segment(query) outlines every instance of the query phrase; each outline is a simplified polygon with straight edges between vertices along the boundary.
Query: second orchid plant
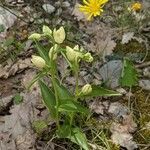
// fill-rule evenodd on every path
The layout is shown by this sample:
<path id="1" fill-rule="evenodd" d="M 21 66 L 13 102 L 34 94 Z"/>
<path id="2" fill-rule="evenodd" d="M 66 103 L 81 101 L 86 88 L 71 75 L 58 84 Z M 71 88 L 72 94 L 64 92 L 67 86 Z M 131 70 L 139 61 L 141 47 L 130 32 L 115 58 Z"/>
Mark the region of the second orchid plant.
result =
<path id="1" fill-rule="evenodd" d="M 90 113 L 89 109 L 81 104 L 81 100 L 88 98 L 86 97 L 107 96 L 117 96 L 121 94 L 107 89 L 105 89 L 100 86 L 93 85 L 87 84 L 82 87 L 79 86 L 78 82 L 79 78 L 80 66 L 80 62 L 83 61 L 90 63 L 93 61 L 93 56 L 92 58 L 91 53 L 87 52 L 82 48 L 77 45 L 72 48 L 67 45 L 64 49 L 62 45 L 66 37 L 65 29 L 61 26 L 58 30 L 54 29 L 53 31 L 47 26 L 44 25 L 42 31 L 43 29 L 43 34 L 35 33 L 31 34 L 28 39 L 35 41 L 36 46 L 38 55 L 33 55 L 31 60 L 34 65 L 39 69 L 39 72 L 32 82 L 31 85 L 35 82 L 38 81 L 41 90 L 41 94 L 43 99 L 43 102 L 49 111 L 51 116 L 56 122 L 57 131 L 56 133 L 57 137 L 63 138 L 67 138 L 78 145 L 85 150 L 89 150 L 88 142 L 85 135 L 82 131 L 82 129 L 78 127 L 75 119 L 77 115 L 81 114 L 85 114 L 84 117 L 89 115 Z M 74 92 L 69 91 L 67 87 L 62 83 L 60 78 L 58 74 L 57 63 L 57 59 L 60 59 L 59 55 L 63 56 L 69 65 L 72 72 L 73 72 L 76 83 Z M 47 38 L 51 45 L 51 46 L 48 50 L 41 44 L 40 39 Z M 49 77 L 50 81 L 53 85 L 51 87 L 41 79 L 45 76 Z"/>

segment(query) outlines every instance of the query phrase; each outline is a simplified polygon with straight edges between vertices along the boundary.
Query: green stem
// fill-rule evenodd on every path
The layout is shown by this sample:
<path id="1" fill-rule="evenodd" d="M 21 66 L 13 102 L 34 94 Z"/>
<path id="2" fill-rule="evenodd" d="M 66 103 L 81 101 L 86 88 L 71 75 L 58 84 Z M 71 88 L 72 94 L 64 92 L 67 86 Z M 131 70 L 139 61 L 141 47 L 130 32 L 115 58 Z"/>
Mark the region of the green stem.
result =
<path id="1" fill-rule="evenodd" d="M 55 81 L 55 76 L 52 72 L 51 74 L 51 78 L 54 89 L 55 96 L 56 102 L 56 123 L 59 131 L 60 128 L 59 121 L 59 111 L 58 113 L 59 100 L 58 96 L 57 89 Z"/>
<path id="2" fill-rule="evenodd" d="M 54 60 L 53 61 L 53 57 L 54 53 L 52 53 L 52 59 L 50 61 L 51 67 L 50 72 L 51 76 L 52 84 L 54 88 L 55 97 L 56 101 L 56 122 L 58 130 L 60 129 L 59 120 L 59 114 L 58 110 L 59 104 L 59 99 L 57 89 L 55 78 L 56 68 L 56 64 Z"/>
<path id="3" fill-rule="evenodd" d="M 78 82 L 79 78 L 79 69 L 78 64 L 75 64 L 76 66 L 74 70 L 75 75 L 74 73 L 76 85 L 75 86 L 75 101 L 77 101 L 77 98 L 79 90 L 79 80 Z M 70 126 L 71 126 L 73 121 L 74 115 L 74 114 L 73 112 L 70 116 Z"/>

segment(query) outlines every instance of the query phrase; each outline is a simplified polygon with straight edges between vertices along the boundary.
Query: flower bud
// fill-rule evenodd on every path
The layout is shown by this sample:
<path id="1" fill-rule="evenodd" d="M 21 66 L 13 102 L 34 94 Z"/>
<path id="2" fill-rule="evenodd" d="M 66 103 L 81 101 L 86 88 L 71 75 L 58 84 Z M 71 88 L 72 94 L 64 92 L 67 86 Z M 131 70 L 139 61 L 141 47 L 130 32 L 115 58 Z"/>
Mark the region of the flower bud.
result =
<path id="1" fill-rule="evenodd" d="M 76 57 L 76 53 L 71 47 L 67 46 L 66 46 L 66 55 L 69 61 L 74 61 Z"/>
<path id="2" fill-rule="evenodd" d="M 51 48 L 49 52 L 49 58 L 52 59 L 52 53 L 53 55 L 53 60 L 56 60 L 57 58 L 57 54 L 56 49 L 57 51 L 58 45 L 56 44 L 52 47 Z"/>
<path id="3" fill-rule="evenodd" d="M 45 67 L 46 63 L 45 61 L 42 57 L 38 56 L 32 55 L 32 59 L 31 60 L 34 65 L 38 68 L 42 68 Z"/>
<path id="4" fill-rule="evenodd" d="M 63 27 L 60 27 L 58 30 L 54 29 L 53 34 L 54 39 L 56 43 L 60 44 L 63 43 L 64 39 L 65 41 L 65 35 L 66 37 L 65 32 L 65 31 Z"/>
<path id="5" fill-rule="evenodd" d="M 91 91 L 92 93 L 92 88 L 90 84 L 87 84 L 83 86 L 81 90 L 81 93 L 84 95 L 86 95 L 90 93 Z"/>
<path id="6" fill-rule="evenodd" d="M 66 46 L 66 55 L 69 61 L 73 62 L 74 61 L 78 61 L 80 57 L 81 59 L 83 54 L 80 52 L 75 51 L 75 50 L 68 46 Z"/>
<path id="7" fill-rule="evenodd" d="M 80 51 L 79 46 L 80 45 L 75 45 L 73 49 L 77 51 Z"/>
<path id="8" fill-rule="evenodd" d="M 83 58 L 84 60 L 88 62 L 92 62 L 93 61 L 93 57 L 91 56 L 91 52 L 90 54 L 89 52 L 85 54 Z"/>
<path id="9" fill-rule="evenodd" d="M 52 31 L 48 26 L 44 25 L 43 27 L 43 31 L 44 35 L 51 36 L 52 35 Z"/>
<path id="10" fill-rule="evenodd" d="M 28 39 L 33 40 L 35 39 L 38 40 L 41 38 L 41 35 L 37 33 L 35 33 L 31 34 L 28 38 Z"/>

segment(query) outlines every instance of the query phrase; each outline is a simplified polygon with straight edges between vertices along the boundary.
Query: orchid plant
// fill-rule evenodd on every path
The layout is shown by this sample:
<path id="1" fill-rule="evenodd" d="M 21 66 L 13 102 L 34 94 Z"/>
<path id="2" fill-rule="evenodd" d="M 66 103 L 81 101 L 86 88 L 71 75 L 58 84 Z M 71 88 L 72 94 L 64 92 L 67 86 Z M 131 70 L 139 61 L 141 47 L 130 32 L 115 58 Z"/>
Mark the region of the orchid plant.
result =
<path id="1" fill-rule="evenodd" d="M 34 41 L 37 49 L 38 55 L 33 55 L 31 60 L 34 66 L 38 68 L 39 72 L 35 78 L 31 81 L 30 87 L 37 81 L 38 81 L 42 96 L 43 102 L 49 111 L 52 118 L 55 120 L 57 129 L 56 133 L 57 137 L 70 139 L 73 142 L 79 145 L 81 149 L 89 150 L 88 142 L 85 135 L 82 131 L 82 129 L 78 127 L 75 118 L 79 114 L 85 114 L 84 117 L 89 115 L 90 113 L 89 109 L 82 105 L 82 101 L 88 97 L 105 96 L 116 96 L 121 95 L 114 91 L 102 88 L 101 86 L 91 85 L 88 83 L 81 88 L 78 83 L 79 77 L 80 66 L 80 62 L 83 61 L 90 63 L 94 60 L 90 53 L 85 51 L 83 48 L 78 45 L 74 46 L 74 48 L 67 46 L 64 49 L 62 45 L 66 37 L 66 34 L 64 28 L 60 26 L 59 30 L 55 29 L 52 31 L 49 27 L 44 25 L 42 34 L 37 33 L 33 33 L 33 34 L 29 36 L 29 39 Z M 63 56 L 69 65 L 72 72 L 73 72 L 76 83 L 73 92 L 69 91 L 67 87 L 62 83 L 60 78 L 58 74 L 57 63 L 57 59 L 59 58 L 59 54 Z M 47 38 L 51 45 L 48 51 L 41 43 L 40 40 L 44 38 Z M 42 79 L 45 76 L 49 77 L 50 81 L 51 81 L 52 85 L 51 87 L 45 83 Z"/>

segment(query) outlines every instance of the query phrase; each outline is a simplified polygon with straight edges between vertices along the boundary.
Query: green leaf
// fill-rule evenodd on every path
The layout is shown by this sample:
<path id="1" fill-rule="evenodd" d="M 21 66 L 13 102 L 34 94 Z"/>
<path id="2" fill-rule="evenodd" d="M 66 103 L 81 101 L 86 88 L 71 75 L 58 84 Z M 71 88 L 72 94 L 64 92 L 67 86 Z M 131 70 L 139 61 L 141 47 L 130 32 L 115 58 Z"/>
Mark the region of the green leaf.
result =
<path id="1" fill-rule="evenodd" d="M 60 128 L 57 132 L 58 136 L 61 138 L 66 138 L 71 135 L 71 130 L 70 125 L 65 124 L 61 126 L 60 127 Z"/>
<path id="2" fill-rule="evenodd" d="M 89 110 L 85 107 L 81 105 L 77 102 L 75 102 L 75 101 L 71 99 L 68 99 L 63 101 L 62 100 L 61 104 L 58 109 L 60 111 L 72 112 L 76 112 L 85 113 L 85 114 L 89 113 Z"/>
<path id="3" fill-rule="evenodd" d="M 50 89 L 45 83 L 40 80 L 39 81 L 39 85 L 40 87 L 43 100 L 43 102 L 47 108 L 48 108 L 51 113 L 53 118 L 55 118 L 56 112 L 55 105 L 56 107 L 56 102 L 55 97 L 51 90 Z"/>
<path id="4" fill-rule="evenodd" d="M 87 97 L 91 97 L 104 96 L 120 96 L 121 94 L 117 92 L 112 90 L 106 89 L 100 86 L 93 85 L 92 88 L 92 92 L 90 92 L 90 93 L 86 95 L 82 95 L 82 94 L 78 96 L 82 98 L 83 96 L 83 98 Z"/>
<path id="5" fill-rule="evenodd" d="M 14 103 L 17 105 L 21 103 L 22 101 L 23 103 L 23 98 L 18 92 L 13 98 Z"/>
<path id="6" fill-rule="evenodd" d="M 40 56 L 48 63 L 50 62 L 48 53 L 50 52 L 39 43 L 40 42 L 35 41 L 36 43 L 36 47 Z"/>
<path id="7" fill-rule="evenodd" d="M 122 74 L 120 78 L 120 82 L 121 86 L 125 86 L 129 87 L 136 86 L 138 83 L 138 74 L 133 64 L 129 59 L 125 58 L 124 57 L 123 65 Z"/>
<path id="8" fill-rule="evenodd" d="M 56 85 L 59 99 L 61 100 L 72 99 L 73 99 L 73 96 L 67 88 L 61 84 L 60 84 L 58 80 L 55 80 Z"/>
<path id="9" fill-rule="evenodd" d="M 85 150 L 89 150 L 86 137 L 84 133 L 78 128 L 73 128 L 72 131 L 72 133 L 70 137 L 68 137 L 71 141 L 75 143 Z"/>

